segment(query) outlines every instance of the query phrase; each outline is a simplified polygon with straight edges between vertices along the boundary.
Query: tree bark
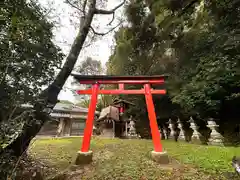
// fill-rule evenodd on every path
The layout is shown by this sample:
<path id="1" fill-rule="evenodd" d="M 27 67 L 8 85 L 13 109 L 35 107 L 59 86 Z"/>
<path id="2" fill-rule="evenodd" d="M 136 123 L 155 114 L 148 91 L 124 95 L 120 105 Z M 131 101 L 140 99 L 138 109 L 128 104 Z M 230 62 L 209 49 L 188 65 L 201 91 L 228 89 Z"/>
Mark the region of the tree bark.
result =
<path id="1" fill-rule="evenodd" d="M 50 113 L 57 102 L 57 98 L 68 77 L 69 77 L 77 61 L 79 55 L 83 47 L 84 43 L 91 28 L 91 24 L 94 16 L 97 12 L 96 5 L 96 0 L 88 0 L 88 11 L 84 12 L 84 16 L 81 19 L 79 29 L 76 37 L 71 47 L 70 51 L 62 68 L 58 74 L 53 82 L 41 93 L 32 110 L 25 118 L 25 123 L 23 127 L 22 131 L 14 141 L 7 146 L 4 150 L 0 152 L 0 160 L 2 161 L 0 164 L 0 173 L 2 178 L 7 179 L 8 172 L 6 171 L 5 167 L 8 167 L 13 170 L 15 165 L 12 162 L 16 163 L 18 158 L 24 153 L 25 153 L 31 141 L 37 134 L 40 130 L 44 124 L 49 118 Z M 111 11 L 105 11 L 112 14 L 114 10 L 118 9 L 121 6 L 119 5 Z M 14 159 L 14 161 L 9 162 L 9 158 Z M 102 10 L 98 10 L 101 15 Z M 121 3 L 122 5 L 125 3 Z"/>
<path id="2" fill-rule="evenodd" d="M 40 130 L 43 125 L 49 117 L 50 112 L 56 104 L 58 100 L 57 99 L 58 95 L 60 92 L 67 79 L 70 75 L 73 68 L 77 61 L 79 55 L 83 47 L 83 45 L 87 37 L 93 18 L 96 4 L 96 0 L 91 0 L 89 3 L 89 9 L 85 16 L 80 18 L 81 20 L 79 28 L 78 33 L 71 47 L 70 51 L 62 68 L 51 85 L 43 91 L 34 105 L 33 111 L 29 115 L 25 124 L 22 131 L 16 139 L 1 152 L 0 156 L 3 156 L 3 153 L 9 153 L 13 156 L 20 157 L 25 151 L 28 147 L 31 141 L 37 134 Z"/>

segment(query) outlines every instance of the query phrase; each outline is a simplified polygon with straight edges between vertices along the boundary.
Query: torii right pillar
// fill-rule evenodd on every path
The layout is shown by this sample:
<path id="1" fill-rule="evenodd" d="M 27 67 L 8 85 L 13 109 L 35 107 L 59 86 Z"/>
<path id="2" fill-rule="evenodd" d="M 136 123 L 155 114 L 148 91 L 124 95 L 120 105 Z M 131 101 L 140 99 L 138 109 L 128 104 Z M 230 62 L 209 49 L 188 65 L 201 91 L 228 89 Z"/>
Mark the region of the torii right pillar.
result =
<path id="1" fill-rule="evenodd" d="M 148 117 L 149 117 L 151 131 L 154 148 L 154 149 L 151 153 L 151 155 L 152 159 L 160 164 L 168 164 L 169 162 L 169 158 L 167 154 L 163 149 L 162 147 L 160 133 L 158 127 L 156 116 L 154 105 L 151 91 L 151 87 L 150 84 L 144 84 L 145 96 L 148 113 Z"/>

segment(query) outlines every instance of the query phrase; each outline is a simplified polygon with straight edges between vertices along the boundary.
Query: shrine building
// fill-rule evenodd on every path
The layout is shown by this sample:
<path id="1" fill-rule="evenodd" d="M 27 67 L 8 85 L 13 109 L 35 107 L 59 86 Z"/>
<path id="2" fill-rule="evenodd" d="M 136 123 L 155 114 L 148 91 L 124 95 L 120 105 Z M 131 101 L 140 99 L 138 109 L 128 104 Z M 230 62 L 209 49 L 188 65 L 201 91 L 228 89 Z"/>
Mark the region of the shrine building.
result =
<path id="1" fill-rule="evenodd" d="M 55 136 L 59 137 L 66 136 L 82 136 L 84 131 L 85 123 L 88 113 L 88 108 L 84 108 L 71 104 L 69 104 L 58 102 L 53 109 L 53 112 L 49 115 L 52 117 L 52 121 L 47 121 L 42 128 L 38 134 L 38 136 Z M 32 108 L 32 106 L 28 104 L 25 104 L 21 106 L 25 109 Z M 101 114 L 97 111 L 95 113 L 96 118 Z"/>

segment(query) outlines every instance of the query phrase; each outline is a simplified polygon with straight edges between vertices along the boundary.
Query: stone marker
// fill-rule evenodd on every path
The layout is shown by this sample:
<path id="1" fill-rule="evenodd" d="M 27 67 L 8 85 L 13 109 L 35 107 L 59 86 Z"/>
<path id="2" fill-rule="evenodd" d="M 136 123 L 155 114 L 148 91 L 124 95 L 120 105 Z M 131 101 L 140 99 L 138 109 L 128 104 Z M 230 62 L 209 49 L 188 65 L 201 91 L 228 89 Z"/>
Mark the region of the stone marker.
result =
<path id="1" fill-rule="evenodd" d="M 168 139 L 168 133 L 167 128 L 163 128 L 163 132 L 165 139 Z"/>
<path id="2" fill-rule="evenodd" d="M 174 125 L 171 119 L 169 119 L 169 124 L 168 128 L 170 129 L 169 139 L 174 139 L 175 138 L 175 134 Z"/>
<path id="3" fill-rule="evenodd" d="M 180 132 L 178 138 L 180 140 L 186 140 L 185 133 L 184 129 L 183 131 L 183 126 L 179 118 L 177 122 L 178 122 L 178 127 L 180 130 Z"/>
<path id="4" fill-rule="evenodd" d="M 134 120 L 130 119 L 129 128 L 128 137 L 131 138 L 138 138 L 136 131 L 135 124 Z"/>
<path id="5" fill-rule="evenodd" d="M 190 127 L 193 131 L 193 133 L 191 137 L 191 142 L 201 143 L 201 137 L 202 137 L 200 133 L 198 131 L 199 128 L 194 121 L 192 117 L 191 116 L 189 121 L 190 123 Z"/>
<path id="6" fill-rule="evenodd" d="M 77 157 L 75 163 L 77 165 L 83 165 L 90 164 L 92 161 L 93 153 L 92 151 L 84 152 L 78 151 Z"/>
<path id="7" fill-rule="evenodd" d="M 162 140 L 166 139 L 165 138 L 164 131 L 163 133 L 163 128 L 159 128 L 159 131 L 161 139 Z"/>
<path id="8" fill-rule="evenodd" d="M 208 144 L 213 145 L 217 145 L 222 146 L 223 144 L 223 139 L 224 139 L 222 135 L 218 132 L 217 133 L 217 128 L 219 127 L 213 119 L 214 118 L 210 118 L 208 122 L 208 123 L 207 127 L 211 129 L 211 133 L 209 138 L 208 141 L 209 141 Z"/>
<path id="9" fill-rule="evenodd" d="M 160 164 L 169 164 L 170 160 L 169 162 L 169 158 L 166 152 L 158 152 L 152 151 L 151 154 L 152 159 L 156 162 Z"/>

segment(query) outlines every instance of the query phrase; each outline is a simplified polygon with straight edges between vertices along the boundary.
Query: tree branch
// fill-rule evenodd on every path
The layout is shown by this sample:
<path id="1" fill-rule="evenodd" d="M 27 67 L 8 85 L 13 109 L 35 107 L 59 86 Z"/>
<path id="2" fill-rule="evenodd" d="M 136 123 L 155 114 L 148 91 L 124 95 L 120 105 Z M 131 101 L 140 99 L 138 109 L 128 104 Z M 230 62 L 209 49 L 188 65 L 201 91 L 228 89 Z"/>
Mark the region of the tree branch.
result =
<path id="1" fill-rule="evenodd" d="M 11 120 L 13 115 L 14 115 L 15 112 L 18 106 L 16 105 L 11 112 L 8 118 L 8 120 Z"/>
<path id="2" fill-rule="evenodd" d="M 87 2 L 87 0 L 84 0 L 83 7 L 83 13 L 85 17 L 85 13 Z"/>
<path id="3" fill-rule="evenodd" d="M 94 40 L 95 35 L 94 34 L 89 43 L 84 46 L 83 47 L 83 48 L 87 48 L 87 47 L 91 46 L 91 45 Z"/>
<path id="4" fill-rule="evenodd" d="M 23 112 L 19 115 L 12 119 L 12 122 L 14 122 L 23 117 L 29 113 L 33 112 L 31 111 L 33 110 L 27 110 Z"/>
<path id="5" fill-rule="evenodd" d="M 66 4 L 67 3 L 74 8 L 80 11 L 85 14 L 84 10 L 81 9 L 72 3 L 68 0 L 66 0 Z M 86 0 L 86 1 L 87 1 L 88 0 Z"/>
<path id="6" fill-rule="evenodd" d="M 121 22 L 115 26 L 108 31 L 104 33 L 97 32 L 92 26 L 90 28 L 95 35 L 103 36 L 108 34 L 117 28 L 122 22 Z"/>
<path id="7" fill-rule="evenodd" d="M 172 22 L 176 20 L 176 19 L 180 17 L 190 8 L 196 3 L 200 1 L 198 0 L 190 0 L 187 5 L 183 8 L 182 9 L 179 13 L 175 14 L 177 15 L 175 16 L 170 15 L 165 18 L 165 19 L 158 25 L 162 27 L 166 26 L 164 27 L 169 27 Z"/>
<path id="8" fill-rule="evenodd" d="M 112 20 L 106 25 L 111 25 L 115 18 L 115 11 L 112 15 Z"/>
<path id="9" fill-rule="evenodd" d="M 125 4 L 126 0 L 125 0 L 117 6 L 111 10 L 107 10 L 99 9 L 96 8 L 94 13 L 97 14 L 101 14 L 105 15 L 114 14 L 114 12 Z"/>

